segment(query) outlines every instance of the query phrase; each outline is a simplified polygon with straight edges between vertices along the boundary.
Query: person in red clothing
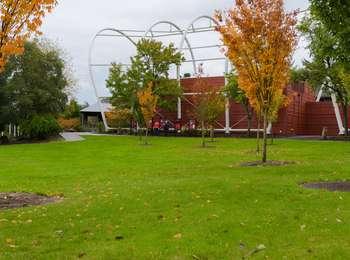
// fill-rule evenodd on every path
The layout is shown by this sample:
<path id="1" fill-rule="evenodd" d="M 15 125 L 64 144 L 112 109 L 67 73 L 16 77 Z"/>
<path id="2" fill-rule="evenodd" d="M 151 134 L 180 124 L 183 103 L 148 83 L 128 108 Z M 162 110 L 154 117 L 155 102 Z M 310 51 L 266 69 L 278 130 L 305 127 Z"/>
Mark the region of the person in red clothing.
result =
<path id="1" fill-rule="evenodd" d="M 177 121 L 176 121 L 175 125 L 175 129 L 177 133 L 180 133 L 181 131 L 181 124 L 179 120 Z"/>
<path id="2" fill-rule="evenodd" d="M 160 123 L 158 120 L 156 120 L 153 125 L 153 130 L 155 135 L 158 136 L 159 135 Z"/>

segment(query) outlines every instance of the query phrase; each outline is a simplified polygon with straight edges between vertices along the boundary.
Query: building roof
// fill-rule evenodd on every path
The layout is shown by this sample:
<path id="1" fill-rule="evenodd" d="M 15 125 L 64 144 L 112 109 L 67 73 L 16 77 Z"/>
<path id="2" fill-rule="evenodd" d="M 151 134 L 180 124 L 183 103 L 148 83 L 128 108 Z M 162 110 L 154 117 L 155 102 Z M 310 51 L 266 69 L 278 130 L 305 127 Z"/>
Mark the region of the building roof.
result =
<path id="1" fill-rule="evenodd" d="M 80 111 L 82 113 L 100 113 L 102 112 L 98 103 L 98 102 L 95 103 L 85 108 Z M 108 112 L 112 110 L 112 105 L 110 103 L 108 98 L 104 98 L 102 99 L 101 100 L 101 105 L 103 112 Z"/>

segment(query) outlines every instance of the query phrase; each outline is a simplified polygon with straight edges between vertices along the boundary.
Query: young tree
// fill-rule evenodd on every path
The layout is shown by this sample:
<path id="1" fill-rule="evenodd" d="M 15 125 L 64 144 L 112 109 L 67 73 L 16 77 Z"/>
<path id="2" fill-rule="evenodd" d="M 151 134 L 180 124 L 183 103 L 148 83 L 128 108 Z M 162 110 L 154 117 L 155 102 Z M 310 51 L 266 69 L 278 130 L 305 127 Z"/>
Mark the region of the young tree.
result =
<path id="1" fill-rule="evenodd" d="M 288 14 L 284 11 L 283 0 L 236 0 L 236 5 L 231 9 L 226 12 L 217 12 L 216 17 L 219 24 L 217 30 L 221 33 L 223 42 L 227 49 L 226 54 L 227 56 L 235 66 L 238 74 L 238 82 L 239 86 L 246 94 L 252 107 L 257 111 L 261 112 L 263 123 L 263 149 L 262 160 L 264 164 L 267 160 L 267 129 L 268 123 L 275 115 L 286 100 L 283 91 L 289 80 L 289 70 L 292 58 L 292 54 L 295 48 L 297 35 L 295 29 L 296 21 L 296 12 Z"/>
<path id="2" fill-rule="evenodd" d="M 139 101 L 140 106 L 144 121 L 145 133 L 145 137 L 144 144 L 148 146 L 148 132 L 149 130 L 152 126 L 152 120 L 155 114 L 158 100 L 158 96 L 153 93 L 152 84 L 153 83 L 149 83 L 149 85 L 145 88 L 139 91 L 137 96 Z"/>
<path id="3" fill-rule="evenodd" d="M 106 83 L 112 94 L 112 104 L 118 109 L 130 109 L 135 120 L 141 125 L 145 125 L 145 120 L 139 102 L 138 93 L 151 84 L 152 88 L 152 95 L 160 97 L 157 100 L 157 108 L 172 110 L 176 108 L 178 97 L 182 95 L 182 90 L 177 81 L 169 78 L 169 70 L 172 65 L 180 65 L 183 60 L 182 54 L 176 50 L 172 44 L 165 46 L 160 42 L 149 39 L 142 39 L 137 44 L 137 54 L 131 58 L 131 67 L 125 70 L 121 64 L 113 64 Z"/>
<path id="4" fill-rule="evenodd" d="M 196 93 L 193 99 L 195 107 L 195 113 L 196 119 L 200 122 L 201 126 L 202 143 L 202 147 L 206 146 L 205 138 L 206 132 L 207 127 L 210 127 L 212 140 L 214 136 L 214 126 L 216 121 L 220 115 L 222 115 L 225 109 L 225 98 L 222 90 L 215 88 L 203 79 L 199 77 L 196 82 L 194 86 Z"/>
<path id="5" fill-rule="evenodd" d="M 38 30 L 42 23 L 43 18 L 47 12 L 51 12 L 57 2 L 56 0 L 37 0 L 33 1 L 25 0 L 1 0 L 0 5 L 1 26 L 0 27 L 0 71 L 2 71 L 7 61 L 10 56 L 23 53 L 24 49 L 24 42 L 29 38 L 32 33 L 39 33 Z"/>
<path id="6" fill-rule="evenodd" d="M 246 113 L 248 125 L 247 126 L 247 134 L 249 138 L 251 135 L 251 131 L 253 115 L 253 109 L 250 104 L 248 98 L 245 93 L 238 85 L 238 80 L 237 75 L 233 72 L 227 75 L 226 74 L 227 80 L 227 84 L 225 88 L 225 92 L 228 97 L 233 100 L 237 103 L 242 105 Z"/>
<path id="7" fill-rule="evenodd" d="M 307 16 L 299 26 L 299 29 L 309 42 L 309 49 L 312 60 L 310 61 L 305 60 L 304 63 L 305 69 L 304 76 L 309 84 L 316 90 L 318 90 L 322 87 L 330 94 L 335 94 L 335 95 L 343 110 L 343 117 L 345 129 L 345 135 L 349 136 L 348 125 L 348 110 L 350 99 L 350 86 L 347 79 L 350 74 L 350 63 L 346 61 L 344 50 L 341 46 L 339 39 L 314 15 Z"/>

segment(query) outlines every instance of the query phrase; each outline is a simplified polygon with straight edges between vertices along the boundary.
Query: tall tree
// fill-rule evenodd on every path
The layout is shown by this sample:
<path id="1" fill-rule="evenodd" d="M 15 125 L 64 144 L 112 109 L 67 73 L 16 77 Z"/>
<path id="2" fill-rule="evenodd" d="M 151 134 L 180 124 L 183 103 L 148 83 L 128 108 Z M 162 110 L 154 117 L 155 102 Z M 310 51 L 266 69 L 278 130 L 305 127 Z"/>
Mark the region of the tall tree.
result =
<path id="1" fill-rule="evenodd" d="M 287 14 L 284 10 L 283 0 L 236 0 L 236 5 L 226 12 L 216 12 L 216 18 L 219 24 L 217 30 L 221 33 L 223 42 L 227 49 L 226 54 L 237 70 L 239 87 L 243 89 L 247 96 L 251 105 L 255 111 L 261 112 L 263 119 L 263 149 L 262 160 L 265 164 L 267 160 L 267 131 L 268 121 L 273 118 L 280 108 L 285 102 L 286 98 L 283 93 L 283 91 L 289 80 L 289 70 L 292 58 L 292 54 L 295 48 L 297 35 L 295 29 L 296 21 L 296 12 Z"/>
<path id="2" fill-rule="evenodd" d="M 131 58 L 131 66 L 126 69 L 120 64 L 113 64 L 110 70 L 109 77 L 106 82 L 112 94 L 112 104 L 118 109 L 130 109 L 136 121 L 141 125 L 145 125 L 145 120 L 143 117 L 138 97 L 138 93 L 151 84 L 152 88 L 152 94 L 159 97 L 157 100 L 157 108 L 169 110 L 175 109 L 178 98 L 183 93 L 177 81 L 169 78 L 169 72 L 172 65 L 180 65 L 183 60 L 182 54 L 176 50 L 173 44 L 166 46 L 157 41 L 149 39 L 142 39 L 137 44 L 137 54 Z"/>
<path id="3" fill-rule="evenodd" d="M 196 119 L 200 122 L 201 126 L 202 143 L 202 147 L 206 146 L 205 136 L 206 134 L 206 129 L 209 127 L 211 131 L 211 136 L 213 140 L 214 134 L 214 126 L 216 121 L 220 115 L 222 115 L 225 109 L 225 98 L 222 89 L 218 89 L 211 86 L 208 82 L 203 79 L 199 77 L 196 81 L 194 87 L 196 94 L 193 99 L 195 108 L 194 110 Z"/>
<path id="4" fill-rule="evenodd" d="M 1 18 L 0 27 L 0 72 L 4 69 L 6 62 L 11 55 L 19 54 L 23 53 L 25 40 L 29 38 L 32 33 L 39 33 L 39 27 L 41 26 L 43 18 L 47 12 L 51 12 L 57 2 L 56 0 L 1 0 L 0 5 L 0 14 Z"/>
<path id="5" fill-rule="evenodd" d="M 319 20 L 332 35 L 339 40 L 339 46 L 342 51 L 342 58 L 348 63 L 350 59 L 350 2 L 347 0 L 310 0 L 311 7 L 310 5 L 311 14 Z"/>
<path id="6" fill-rule="evenodd" d="M 348 108 L 350 100 L 350 86 L 348 83 L 347 79 L 350 74 L 350 63 L 345 60 L 346 53 L 341 45 L 338 37 L 329 29 L 325 25 L 317 16 L 311 14 L 304 19 L 298 28 L 310 43 L 308 47 L 311 55 L 311 60 L 305 60 L 304 62 L 305 70 L 303 75 L 307 81 L 315 90 L 319 90 L 321 87 L 330 94 L 334 94 L 342 107 L 343 113 L 343 118 L 345 131 L 345 135 L 349 136 L 348 125 Z"/>
<path id="7" fill-rule="evenodd" d="M 0 111 L 0 117 L 11 119 L 11 123 L 17 123 L 30 118 L 36 115 L 45 115 L 49 114 L 55 116 L 64 111 L 65 106 L 67 102 L 67 95 L 66 91 L 72 82 L 72 76 L 67 73 L 66 69 L 67 65 L 59 49 L 55 46 L 46 41 L 25 42 L 25 50 L 22 56 L 13 56 L 9 59 L 4 71 L 0 75 L 0 83 L 1 81 L 0 93 L 4 98 Z M 10 123 L 8 120 L 2 123 Z M 1 111 L 4 113 L 1 117 Z"/>

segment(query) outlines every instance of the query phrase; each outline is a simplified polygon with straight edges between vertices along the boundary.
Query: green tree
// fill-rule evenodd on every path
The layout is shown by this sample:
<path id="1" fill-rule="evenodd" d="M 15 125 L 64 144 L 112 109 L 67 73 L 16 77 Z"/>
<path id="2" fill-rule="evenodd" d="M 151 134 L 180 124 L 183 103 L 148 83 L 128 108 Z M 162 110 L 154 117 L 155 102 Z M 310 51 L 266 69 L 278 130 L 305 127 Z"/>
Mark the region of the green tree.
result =
<path id="1" fill-rule="evenodd" d="M 308 74 L 306 69 L 304 68 L 306 67 L 292 67 L 290 70 L 290 79 L 291 83 L 295 83 L 306 82 L 308 78 Z"/>
<path id="2" fill-rule="evenodd" d="M 248 97 L 246 95 L 242 89 L 243 88 L 239 88 L 237 75 L 233 72 L 230 73 L 226 75 L 227 79 L 227 84 L 225 88 L 225 92 L 228 97 L 237 103 L 242 105 L 246 113 L 248 125 L 247 126 L 247 134 L 250 138 L 251 134 L 251 131 L 253 115 L 253 109 L 250 105 Z"/>
<path id="3" fill-rule="evenodd" d="M 56 116 L 63 111 L 67 102 L 67 90 L 73 81 L 71 75 L 66 71 L 67 65 L 60 49 L 56 46 L 47 41 L 40 41 L 36 40 L 31 42 L 26 42 L 24 54 L 20 56 L 13 56 L 9 59 L 4 71 L 0 75 L 0 98 L 3 98 L 2 106 L 0 112 L 1 126 L 10 123 L 19 123 L 24 120 L 27 120 L 36 115 L 51 115 Z"/>
<path id="4" fill-rule="evenodd" d="M 196 94 L 193 98 L 195 109 L 195 115 L 196 119 L 200 122 L 201 126 L 202 143 L 202 147 L 206 146 L 205 136 L 206 134 L 206 129 L 209 127 L 211 131 L 211 136 L 213 141 L 214 133 L 214 126 L 216 121 L 220 115 L 224 112 L 225 108 L 225 98 L 222 90 L 215 88 L 199 77 L 196 81 L 194 88 L 196 90 Z"/>
<path id="5" fill-rule="evenodd" d="M 325 27 L 329 31 L 332 36 L 336 38 L 339 42 L 338 46 L 341 50 L 341 57 L 347 64 L 350 59 L 350 2 L 347 0 L 336 0 L 338 1 L 330 0 L 310 0 L 310 6 L 311 14 L 319 20 Z"/>
<path id="6" fill-rule="evenodd" d="M 338 101 L 342 107 L 343 113 L 343 117 L 345 128 L 345 135 L 349 136 L 348 125 L 348 108 L 350 100 L 350 86 L 347 80 L 349 73 L 349 65 L 345 62 L 343 49 L 340 44 L 338 39 L 315 15 L 310 15 L 309 17 L 305 18 L 298 28 L 309 41 L 309 49 L 312 60 L 310 61 L 304 61 L 305 71 L 303 77 L 305 77 L 307 81 L 315 90 L 319 90 L 321 87 L 330 94 L 335 94 Z"/>
<path id="7" fill-rule="evenodd" d="M 63 115 L 64 118 L 68 119 L 75 118 L 79 118 L 80 116 L 80 111 L 82 108 L 82 107 L 75 99 L 71 99 L 67 105 L 66 106 Z"/>
<path id="8" fill-rule="evenodd" d="M 122 64 L 113 64 L 110 70 L 109 77 L 106 82 L 112 94 L 112 104 L 118 109 L 131 109 L 134 118 L 140 126 L 147 126 L 143 117 L 138 97 L 138 93 L 150 85 L 152 86 L 152 95 L 159 97 L 157 100 L 157 107 L 168 110 L 175 110 L 178 98 L 182 95 L 182 90 L 177 81 L 169 78 L 169 72 L 172 65 L 180 65 L 183 60 L 182 54 L 176 50 L 172 43 L 168 47 L 159 42 L 152 39 L 142 39 L 137 44 L 137 54 L 131 58 L 131 66 L 125 69 Z"/>

